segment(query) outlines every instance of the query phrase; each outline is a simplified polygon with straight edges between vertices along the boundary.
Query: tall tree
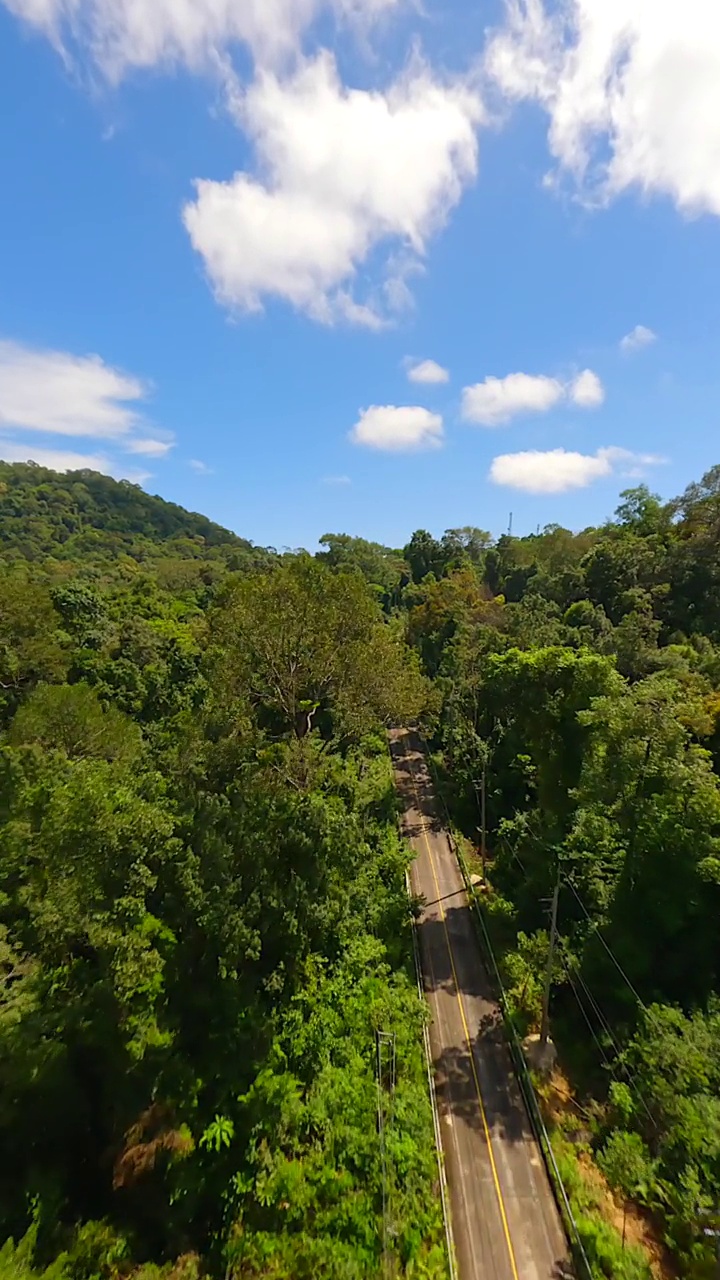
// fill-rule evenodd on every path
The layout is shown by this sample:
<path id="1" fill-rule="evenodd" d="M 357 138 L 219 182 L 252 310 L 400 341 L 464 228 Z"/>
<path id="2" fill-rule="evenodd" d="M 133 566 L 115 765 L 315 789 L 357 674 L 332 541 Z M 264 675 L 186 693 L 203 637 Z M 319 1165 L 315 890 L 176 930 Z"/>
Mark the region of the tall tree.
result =
<path id="1" fill-rule="evenodd" d="M 385 621 L 367 586 L 355 573 L 335 573 L 318 561 L 301 554 L 270 574 L 256 574 L 237 580 L 228 589 L 221 609 L 214 614 L 210 638 L 218 656 L 217 672 L 228 688 L 250 703 L 270 733 L 305 735 L 315 724 L 341 735 L 357 735 L 379 722 L 414 718 L 421 712 L 427 695 L 414 655 L 407 649 L 399 629 Z"/>

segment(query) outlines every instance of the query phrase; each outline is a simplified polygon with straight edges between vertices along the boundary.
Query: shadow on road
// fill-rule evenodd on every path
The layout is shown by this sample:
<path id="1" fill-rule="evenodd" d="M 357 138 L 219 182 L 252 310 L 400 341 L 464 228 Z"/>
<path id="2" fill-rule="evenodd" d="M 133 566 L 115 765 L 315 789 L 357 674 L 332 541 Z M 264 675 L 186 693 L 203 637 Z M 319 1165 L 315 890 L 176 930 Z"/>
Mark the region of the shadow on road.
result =
<path id="1" fill-rule="evenodd" d="M 510 1072 L 510 1064 L 506 1047 L 502 1040 L 502 1030 L 495 1025 L 495 1020 L 488 1018 L 488 1026 L 480 1028 L 472 1043 L 475 1065 L 475 1072 L 467 1044 L 447 1047 L 433 1059 L 438 1101 L 441 1114 L 451 1114 L 453 1118 L 484 1134 L 485 1130 L 478 1095 L 476 1076 L 479 1083 L 486 1122 L 491 1135 L 511 1144 L 524 1143 L 533 1139 L 521 1094 Z"/>
<path id="2" fill-rule="evenodd" d="M 431 829 L 439 831 L 442 825 L 438 813 L 432 782 L 425 762 L 422 756 L 416 753 L 407 754 L 402 747 L 396 744 L 391 744 L 391 755 L 394 768 L 397 789 L 405 804 L 422 815 L 425 825 L 429 825 Z M 409 835 L 413 824 L 408 825 L 406 817 L 406 825 Z M 420 834 L 422 827 L 419 823 L 415 834 Z"/>
<path id="3" fill-rule="evenodd" d="M 492 994 L 482 964 L 461 964 L 460 948 L 465 944 L 466 930 L 473 927 L 467 903 L 455 906 L 446 905 L 450 898 L 443 903 L 444 920 L 439 916 L 440 903 L 428 904 L 428 908 L 438 914 L 423 915 L 416 925 L 423 964 L 424 984 L 427 993 L 444 990 L 454 994 L 457 985 L 460 994 L 492 1000 Z M 475 950 L 474 934 L 472 941 Z"/>
<path id="4" fill-rule="evenodd" d="M 416 857 L 412 878 L 414 897 L 423 986 L 431 1009 L 430 1042 L 440 1116 L 452 1119 L 453 1140 L 446 1145 L 445 1128 L 441 1129 L 460 1230 L 459 1242 L 469 1242 L 464 1258 L 469 1274 L 479 1275 L 476 1258 L 491 1259 L 493 1275 L 509 1275 L 502 1247 L 498 1256 L 483 1234 L 496 1209 L 495 1191 L 501 1207 L 507 1202 L 509 1225 L 526 1273 L 536 1280 L 573 1280 L 574 1272 L 564 1255 L 565 1243 L 550 1189 L 538 1155 L 525 1103 L 514 1070 L 495 991 L 484 965 L 473 916 L 448 833 L 440 814 L 420 739 L 412 732 L 392 731 L 390 741 L 397 788 L 404 810 L 403 833 L 414 845 Z"/>

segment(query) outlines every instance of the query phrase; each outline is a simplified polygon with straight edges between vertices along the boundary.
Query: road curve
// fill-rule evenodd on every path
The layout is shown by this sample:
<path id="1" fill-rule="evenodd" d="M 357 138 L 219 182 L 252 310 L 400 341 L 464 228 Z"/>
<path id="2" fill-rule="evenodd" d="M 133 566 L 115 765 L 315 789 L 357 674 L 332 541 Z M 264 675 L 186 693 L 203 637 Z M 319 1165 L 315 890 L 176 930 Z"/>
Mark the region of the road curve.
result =
<path id="1" fill-rule="evenodd" d="M 418 927 L 423 981 L 432 1016 L 430 1038 L 459 1280 L 561 1280 L 572 1275 L 565 1237 L 545 1169 L 512 1068 L 499 1010 L 484 968 L 458 863 L 437 813 L 431 781 L 418 737 L 403 729 L 390 731 L 390 746 L 397 788 L 404 805 L 404 831 L 418 854 L 411 870 L 411 889 L 425 901 Z"/>

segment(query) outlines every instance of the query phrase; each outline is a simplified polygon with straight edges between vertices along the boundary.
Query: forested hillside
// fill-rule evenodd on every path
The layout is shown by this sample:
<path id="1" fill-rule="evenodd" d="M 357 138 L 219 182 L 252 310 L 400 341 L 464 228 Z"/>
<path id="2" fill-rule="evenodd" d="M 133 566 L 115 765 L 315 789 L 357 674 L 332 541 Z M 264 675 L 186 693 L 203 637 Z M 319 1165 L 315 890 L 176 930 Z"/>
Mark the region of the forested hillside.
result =
<path id="1" fill-rule="evenodd" d="M 618 1195 L 638 1205 L 690 1280 L 712 1275 L 713 1243 L 703 1234 L 720 1200 L 720 467 L 668 505 L 642 487 L 628 492 L 609 523 L 576 534 L 554 525 L 529 538 L 494 538 L 477 528 L 414 534 L 402 551 L 344 534 L 325 534 L 317 556 L 260 551 L 207 521 L 90 472 L 62 476 L 20 465 L 2 468 L 0 514 L 0 1143 L 0 1276 L 23 1280 L 378 1277 L 382 1270 L 382 1164 L 377 1132 L 376 1031 L 397 1035 L 398 1082 L 387 1154 L 393 1275 L 443 1277 L 442 1230 L 405 885 L 408 849 L 400 842 L 384 726 L 420 720 L 427 730 L 456 825 L 477 846 L 481 776 L 486 778 L 489 863 L 484 906 L 520 1031 L 536 1030 L 548 947 L 548 902 L 561 885 L 551 1018 L 565 1080 L 577 1104 L 558 1118 L 558 1147 L 598 1166 Z M 602 1233 L 589 1205 L 581 1227 L 597 1275 L 628 1279 L 650 1274 Z"/>
<path id="2" fill-rule="evenodd" d="M 57 573 L 65 566 L 75 569 L 80 564 L 86 574 L 90 565 L 97 567 L 125 559 L 136 562 L 184 560 L 223 563 L 233 568 L 267 560 L 267 555 L 254 549 L 251 544 L 201 516 L 145 493 L 139 486 L 126 481 L 117 482 L 97 472 L 79 471 L 61 476 L 35 464 L 0 464 L 0 561 L 26 560 L 38 564 L 49 561 L 49 568 Z"/>
<path id="3" fill-rule="evenodd" d="M 443 1235 L 421 1033 L 424 1014 L 415 981 L 405 877 L 408 855 L 400 841 L 383 725 L 420 714 L 428 689 L 398 624 L 389 625 L 361 576 L 336 571 L 304 554 L 253 566 L 247 543 L 138 491 L 86 473 L 60 477 L 23 467 L 4 471 L 0 584 L 0 1076 L 0 1231 L 0 1276 L 17 1280 L 110 1280 L 117 1277 L 371 1277 L 382 1268 L 382 1165 L 377 1136 L 376 1031 L 396 1034 L 397 1084 L 387 1142 L 386 1185 L 397 1271 L 408 1276 L 444 1275 Z"/>

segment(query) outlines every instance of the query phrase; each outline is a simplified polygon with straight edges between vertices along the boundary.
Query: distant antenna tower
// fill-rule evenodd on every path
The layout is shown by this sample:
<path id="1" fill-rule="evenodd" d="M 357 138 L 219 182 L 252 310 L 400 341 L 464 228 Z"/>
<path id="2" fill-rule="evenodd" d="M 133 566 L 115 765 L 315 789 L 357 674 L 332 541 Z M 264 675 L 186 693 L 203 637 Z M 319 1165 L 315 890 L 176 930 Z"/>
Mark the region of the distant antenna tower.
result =
<path id="1" fill-rule="evenodd" d="M 513 513 L 511 512 L 509 516 L 508 537 L 512 536 L 513 518 Z"/>
<path id="2" fill-rule="evenodd" d="M 378 1130 L 380 1146 L 382 1178 L 382 1216 L 383 1276 L 389 1277 L 389 1261 L 388 1238 L 390 1234 L 389 1217 L 386 1145 L 386 1129 L 392 1121 L 392 1098 L 395 1090 L 396 1074 L 396 1034 L 377 1030 L 376 1035 L 378 1104 Z M 390 1100 L 386 1115 L 386 1099 L 389 1095 Z"/>

